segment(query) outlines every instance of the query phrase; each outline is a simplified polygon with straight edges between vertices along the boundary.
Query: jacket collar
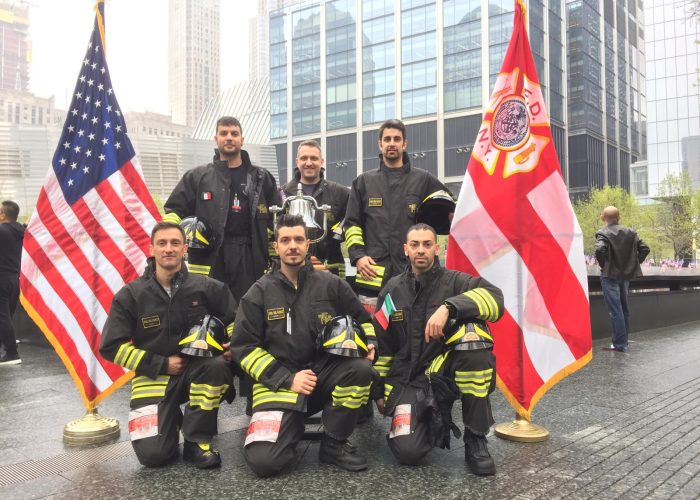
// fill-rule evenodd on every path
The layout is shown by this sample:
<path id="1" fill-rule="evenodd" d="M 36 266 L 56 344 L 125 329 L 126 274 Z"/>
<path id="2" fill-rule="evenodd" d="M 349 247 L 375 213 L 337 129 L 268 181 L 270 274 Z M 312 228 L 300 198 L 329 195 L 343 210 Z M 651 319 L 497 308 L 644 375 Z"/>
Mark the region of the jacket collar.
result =
<path id="1" fill-rule="evenodd" d="M 411 169 L 410 159 L 407 153 L 404 150 L 402 157 L 403 164 L 401 168 L 404 173 L 408 173 Z M 383 160 L 383 156 L 381 153 L 379 154 L 380 164 L 379 169 L 384 171 L 395 170 L 390 168 L 386 166 Z"/>
<path id="2" fill-rule="evenodd" d="M 213 159 L 212 161 L 215 166 L 219 167 L 228 168 L 228 162 L 225 160 L 220 160 L 219 156 L 219 152 L 218 148 L 215 148 L 214 153 Z M 242 165 L 250 167 L 252 165 L 249 154 L 246 150 L 241 150 L 240 155 L 241 153 Z"/>
<path id="3" fill-rule="evenodd" d="M 408 265 L 409 267 L 407 271 L 407 278 L 413 286 L 413 289 L 417 291 L 428 286 L 435 281 L 435 280 L 443 271 L 438 255 L 436 257 L 433 266 L 426 272 L 417 277 L 410 268 L 410 262 Z"/>
<path id="4" fill-rule="evenodd" d="M 305 281 L 309 274 L 315 272 L 315 270 L 311 262 L 310 255 L 307 256 L 303 265 L 299 272 L 297 289 L 301 289 Z M 292 286 L 293 286 L 289 280 L 281 271 L 281 263 L 279 257 L 272 257 L 270 262 L 272 262 L 270 274 L 279 280 Z"/>
<path id="5" fill-rule="evenodd" d="M 184 283 L 188 276 L 188 270 L 185 262 L 183 259 L 181 270 L 175 274 L 171 282 L 171 295 Z M 160 285 L 156 279 L 155 268 L 156 264 L 153 256 L 147 258 L 146 268 L 142 276 L 146 279 L 152 279 L 159 287 Z"/>

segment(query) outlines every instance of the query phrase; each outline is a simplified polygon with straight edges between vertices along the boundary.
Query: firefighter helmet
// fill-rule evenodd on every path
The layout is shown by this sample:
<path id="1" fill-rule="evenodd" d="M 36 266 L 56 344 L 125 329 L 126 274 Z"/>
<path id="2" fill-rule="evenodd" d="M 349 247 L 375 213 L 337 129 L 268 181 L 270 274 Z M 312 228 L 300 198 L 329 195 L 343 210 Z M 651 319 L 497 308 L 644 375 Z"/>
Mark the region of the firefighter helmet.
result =
<path id="1" fill-rule="evenodd" d="M 189 328 L 185 330 L 179 343 L 183 355 L 195 357 L 214 357 L 212 356 L 223 354 L 224 350 L 223 344 L 229 340 L 226 328 L 222 321 L 211 315 L 207 315 L 192 324 Z"/>
<path id="2" fill-rule="evenodd" d="M 185 234 L 186 242 L 188 246 L 188 250 L 205 251 L 209 251 L 215 248 L 216 239 L 216 235 L 211 226 L 204 218 L 196 216 L 190 216 L 182 220 L 180 224 Z"/>
<path id="3" fill-rule="evenodd" d="M 336 316 L 329 321 L 325 326 L 320 336 L 320 345 L 322 349 L 331 354 L 348 357 L 363 358 L 367 356 L 368 352 L 366 337 L 362 328 L 351 316 Z"/>
<path id="4" fill-rule="evenodd" d="M 456 205 L 451 195 L 447 191 L 441 190 L 428 195 L 422 202 L 416 211 L 416 222 L 427 224 L 434 228 L 437 234 L 445 235 L 449 234 L 451 222 L 449 216 L 450 214 L 454 213 Z"/>
<path id="5" fill-rule="evenodd" d="M 490 330 L 484 321 L 474 319 L 467 321 L 462 321 L 450 319 L 444 327 L 444 342 L 447 348 L 453 350 L 468 350 L 491 347 L 493 341 Z"/>

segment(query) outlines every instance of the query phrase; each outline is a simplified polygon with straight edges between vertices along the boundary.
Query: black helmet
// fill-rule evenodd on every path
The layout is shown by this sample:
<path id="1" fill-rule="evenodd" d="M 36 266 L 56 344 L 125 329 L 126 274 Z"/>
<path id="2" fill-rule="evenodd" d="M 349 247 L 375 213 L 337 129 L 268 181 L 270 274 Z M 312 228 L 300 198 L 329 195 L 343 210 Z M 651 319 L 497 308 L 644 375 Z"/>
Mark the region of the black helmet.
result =
<path id="1" fill-rule="evenodd" d="M 212 250 L 215 246 L 216 242 L 216 235 L 213 230 L 211 225 L 204 218 L 196 216 L 191 216 L 183 219 L 180 224 L 184 232 L 187 245 L 189 250 L 206 251 Z"/>
<path id="2" fill-rule="evenodd" d="M 211 315 L 206 315 L 191 325 L 191 327 L 185 330 L 179 343 L 181 347 L 181 353 L 187 356 L 200 357 L 211 357 L 222 354 L 224 351 L 223 344 L 230 341 L 225 326 L 221 320 Z"/>
<path id="3" fill-rule="evenodd" d="M 419 206 L 416 211 L 416 222 L 427 224 L 434 228 L 437 234 L 445 235 L 449 234 L 451 223 L 449 218 L 449 214 L 454 213 L 456 205 L 451 195 L 447 191 L 441 190 L 428 195 Z"/>
<path id="4" fill-rule="evenodd" d="M 322 349 L 331 354 L 348 357 L 363 358 L 367 356 L 368 351 L 365 333 L 359 324 L 351 316 L 338 316 L 333 318 L 326 324 L 320 337 L 320 345 Z"/>
<path id="5" fill-rule="evenodd" d="M 474 319 L 467 321 L 460 321 L 452 319 L 447 322 L 444 328 L 444 341 L 445 345 L 448 349 L 461 350 L 470 350 L 476 348 L 474 343 L 478 342 L 481 344 L 493 344 L 491 333 L 487 325 L 484 321 Z M 479 348 L 484 348 L 484 345 Z"/>

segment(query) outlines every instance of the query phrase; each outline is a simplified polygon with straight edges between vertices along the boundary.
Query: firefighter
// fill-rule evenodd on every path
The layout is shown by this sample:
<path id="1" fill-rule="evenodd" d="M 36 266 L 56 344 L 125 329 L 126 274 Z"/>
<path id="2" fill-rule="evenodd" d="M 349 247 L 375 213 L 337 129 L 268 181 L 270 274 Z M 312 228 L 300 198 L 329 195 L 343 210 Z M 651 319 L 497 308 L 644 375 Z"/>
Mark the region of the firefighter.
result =
<path id="1" fill-rule="evenodd" d="M 215 140 L 217 146 L 213 162 L 187 171 L 174 189 L 164 206 L 166 214 L 163 220 L 179 223 L 186 217 L 194 215 L 210 222 L 216 237 L 214 246 L 206 253 L 192 253 L 188 264 L 190 272 L 207 275 L 227 283 L 237 302 L 253 283 L 262 275 L 269 265 L 269 241 L 272 234 L 272 219 L 268 207 L 280 204 L 279 194 L 273 176 L 263 168 L 252 165 L 248 153 L 242 149 L 244 139 L 240 122 L 234 117 L 222 117 L 217 120 Z"/>
<path id="2" fill-rule="evenodd" d="M 385 122 L 380 126 L 379 133 L 380 164 L 378 169 L 363 173 L 354 180 L 351 189 L 344 226 L 345 240 L 351 262 L 357 269 L 356 288 L 364 304 L 373 311 L 378 293 L 391 277 L 403 272 L 407 264 L 403 249 L 407 229 L 416 222 L 416 211 L 422 201 L 437 191 L 450 192 L 439 180 L 425 170 L 412 167 L 407 152 L 406 128 L 400 120 L 393 119 Z"/>
<path id="3" fill-rule="evenodd" d="M 321 410 L 324 430 L 319 453 L 320 460 L 353 472 L 367 468 L 366 458 L 348 441 L 356 422 L 358 409 L 369 400 L 372 371 L 371 361 L 374 357 L 376 339 L 370 317 L 346 282 L 331 273 L 315 270 L 307 256 L 309 244 L 302 216 L 285 214 L 277 218 L 274 246 L 279 258 L 272 271 L 256 282 L 242 299 L 237 314 L 231 348 L 234 360 L 255 380 L 253 391 L 253 414 L 246 434 L 244 458 L 256 475 L 263 477 L 277 474 L 293 461 L 296 447 L 304 432 L 304 418 Z M 320 348 L 318 339 L 327 324 L 337 315 L 348 315 L 361 325 L 367 339 L 367 358 L 347 357 L 330 354 Z"/>
<path id="4" fill-rule="evenodd" d="M 339 238 L 334 237 L 334 230 L 338 231 L 345 215 L 349 194 L 349 188 L 324 178 L 324 160 L 319 143 L 313 140 L 307 140 L 298 145 L 294 179 L 282 187 L 282 197 L 286 198 L 297 194 L 298 186 L 301 185 L 304 195 L 311 196 L 316 200 L 319 206 L 325 204 L 329 205 L 332 209 L 327 215 L 328 234 L 319 242 L 311 245 L 309 253 L 314 257 L 330 271 L 345 279 L 345 261 L 341 251 L 340 244 L 342 233 L 338 234 Z M 316 222 L 321 226 L 323 219 L 322 212 L 318 211 L 316 215 Z"/>
<path id="5" fill-rule="evenodd" d="M 213 315 L 231 330 L 237 304 L 224 283 L 189 272 L 183 264 L 183 257 L 187 250 L 184 232 L 178 224 L 160 221 L 152 229 L 150 249 L 152 256 L 143 275 L 123 287 L 114 297 L 101 340 L 100 353 L 104 358 L 135 372 L 131 388 L 131 408 L 129 426 L 133 447 L 140 463 L 149 467 L 164 465 L 177 456 L 180 428 L 184 436 L 183 457 L 199 468 L 220 467 L 219 453 L 211 445 L 212 438 L 217 432 L 217 416 L 220 402 L 233 383 L 229 366 L 230 352 L 221 356 L 187 358 L 181 355 L 180 337 L 209 315 Z M 179 406 L 186 402 L 184 418 Z"/>
<path id="6" fill-rule="evenodd" d="M 488 451 L 486 437 L 493 420 L 489 397 L 495 386 L 495 359 L 492 352 L 493 341 L 486 327 L 471 328 L 468 338 L 470 345 L 451 349 L 444 343 L 445 327 L 450 318 L 463 323 L 478 321 L 497 321 L 503 313 L 503 297 L 501 291 L 484 279 L 441 267 L 437 255 L 439 250 L 435 231 L 428 224 L 417 224 L 408 229 L 404 251 L 410 263 L 410 269 L 390 280 L 379 296 L 377 319 L 378 323 L 379 356 L 375 366 L 383 383 L 383 394 L 378 386 L 372 390 L 379 412 L 392 417 L 392 427 L 387 440 L 391 450 L 400 463 L 414 464 L 422 460 L 434 446 L 449 447 L 449 435 L 451 428 L 457 437 L 461 434 L 451 420 L 451 409 L 453 401 L 461 398 L 466 463 L 477 476 L 495 474 L 495 465 Z M 448 344 L 459 344 L 451 334 Z"/>

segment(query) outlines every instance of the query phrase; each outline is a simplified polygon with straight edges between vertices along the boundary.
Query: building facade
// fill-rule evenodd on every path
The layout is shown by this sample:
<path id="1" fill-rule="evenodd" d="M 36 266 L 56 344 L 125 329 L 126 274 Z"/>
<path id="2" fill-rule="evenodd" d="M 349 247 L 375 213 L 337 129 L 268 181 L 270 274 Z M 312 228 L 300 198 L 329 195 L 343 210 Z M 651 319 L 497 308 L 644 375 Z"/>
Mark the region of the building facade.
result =
<path id="1" fill-rule="evenodd" d="M 219 95 L 220 85 L 220 0 L 169 0 L 169 54 L 169 104 L 173 122 L 191 127 L 195 126 L 200 114 L 209 101 Z"/>
<path id="2" fill-rule="evenodd" d="M 31 58 L 31 46 L 28 38 L 29 22 L 29 5 L 23 0 L 0 0 L 0 90 L 27 91 L 29 86 L 29 69 Z"/>
<path id="3" fill-rule="evenodd" d="M 319 139 L 326 155 L 326 176 L 348 186 L 358 174 L 378 167 L 378 126 L 388 118 L 401 118 L 406 124 L 412 164 L 436 175 L 458 190 L 482 119 L 483 107 L 489 98 L 509 42 L 513 21 L 513 0 L 374 0 L 359 2 L 348 0 L 310 2 L 272 12 L 269 19 L 270 107 L 270 137 L 277 150 L 281 181 L 288 179 L 291 174 L 296 145 L 306 139 Z M 529 25 L 536 64 L 551 118 L 555 143 L 562 165 L 566 166 L 565 55 L 564 0 L 530 0 L 529 5 Z"/>
<path id="4" fill-rule="evenodd" d="M 659 186 L 667 176 L 688 173 L 695 188 L 700 188 L 700 76 L 698 72 L 700 67 L 700 19 L 689 16 L 689 2 L 682 0 L 647 0 L 645 4 L 646 16 L 646 46 L 648 145 L 648 161 L 634 165 L 633 170 L 632 192 L 642 200 L 657 197 Z"/>

